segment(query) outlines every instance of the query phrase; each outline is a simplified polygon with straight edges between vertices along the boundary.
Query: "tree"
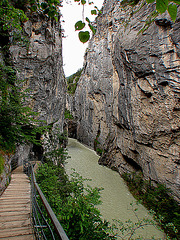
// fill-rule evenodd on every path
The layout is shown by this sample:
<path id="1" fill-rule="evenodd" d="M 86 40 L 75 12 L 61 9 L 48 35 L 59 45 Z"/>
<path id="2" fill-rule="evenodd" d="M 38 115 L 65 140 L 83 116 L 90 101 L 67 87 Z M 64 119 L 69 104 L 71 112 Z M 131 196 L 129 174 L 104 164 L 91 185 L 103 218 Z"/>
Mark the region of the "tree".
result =
<path id="1" fill-rule="evenodd" d="M 0 151 L 7 153 L 14 153 L 17 143 L 32 142 L 38 144 L 36 140 L 36 132 L 42 132 L 43 128 L 37 126 L 37 121 L 33 119 L 36 113 L 32 111 L 29 107 L 25 106 L 26 96 L 26 92 L 21 92 L 20 88 L 21 82 L 17 79 L 16 75 L 16 71 L 13 66 L 10 55 L 9 51 L 10 43 L 10 38 L 13 38 L 13 42 L 17 41 L 22 43 L 24 40 L 22 36 L 22 23 L 29 20 L 22 9 L 22 1 L 14 1 L 13 4 L 7 0 L 0 0 L 0 42 L 1 52 L 0 75 Z M 28 0 L 24 2 L 27 4 Z"/>

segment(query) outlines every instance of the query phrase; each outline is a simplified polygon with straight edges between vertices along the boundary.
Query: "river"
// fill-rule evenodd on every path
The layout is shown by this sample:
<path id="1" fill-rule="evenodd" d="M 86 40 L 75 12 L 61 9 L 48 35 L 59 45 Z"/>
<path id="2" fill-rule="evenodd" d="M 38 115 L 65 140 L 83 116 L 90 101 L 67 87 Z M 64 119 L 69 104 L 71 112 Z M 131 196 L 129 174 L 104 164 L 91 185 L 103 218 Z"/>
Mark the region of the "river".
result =
<path id="1" fill-rule="evenodd" d="M 68 147 L 67 145 L 68 154 L 71 158 L 68 159 L 66 165 L 66 170 L 69 176 L 73 170 L 71 169 L 75 169 L 82 177 L 92 179 L 92 181 L 87 183 L 93 187 L 101 187 L 104 189 L 101 193 L 102 204 L 98 207 L 101 213 L 103 218 L 111 222 L 114 219 L 119 219 L 124 222 L 130 219 L 134 222 L 136 222 L 137 218 L 132 210 L 132 204 L 138 209 L 136 213 L 140 219 L 145 217 L 152 218 L 148 215 L 148 211 L 143 206 L 139 204 L 136 207 L 136 201 L 132 195 L 129 191 L 124 181 L 117 172 L 113 171 L 106 167 L 99 165 L 98 162 L 99 157 L 96 152 L 90 149 L 77 141 L 77 140 L 69 138 L 68 141 Z M 165 239 L 164 234 L 154 226 L 148 226 L 138 232 L 138 236 L 139 235 L 143 236 L 143 239 L 151 239 L 153 235 L 155 239 Z"/>

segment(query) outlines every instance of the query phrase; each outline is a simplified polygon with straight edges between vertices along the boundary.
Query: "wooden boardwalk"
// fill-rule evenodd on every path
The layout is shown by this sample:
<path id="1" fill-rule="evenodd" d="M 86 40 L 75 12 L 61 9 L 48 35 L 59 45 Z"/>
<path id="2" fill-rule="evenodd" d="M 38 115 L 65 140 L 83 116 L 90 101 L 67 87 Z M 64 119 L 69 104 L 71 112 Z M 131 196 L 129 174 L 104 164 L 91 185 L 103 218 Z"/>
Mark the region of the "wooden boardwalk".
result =
<path id="1" fill-rule="evenodd" d="M 21 166 L 14 170 L 11 177 L 11 182 L 3 194 L 0 198 L 0 240 L 33 240 L 33 232 L 31 227 L 30 218 L 30 183 L 27 176 L 23 173 L 22 166 Z"/>

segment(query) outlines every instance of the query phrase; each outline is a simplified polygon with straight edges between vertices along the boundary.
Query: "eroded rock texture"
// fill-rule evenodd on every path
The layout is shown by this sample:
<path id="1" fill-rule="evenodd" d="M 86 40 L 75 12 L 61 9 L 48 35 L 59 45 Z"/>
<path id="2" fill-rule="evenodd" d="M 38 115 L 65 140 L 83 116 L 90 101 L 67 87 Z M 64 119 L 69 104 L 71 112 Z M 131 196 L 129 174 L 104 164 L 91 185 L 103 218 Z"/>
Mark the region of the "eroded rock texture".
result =
<path id="1" fill-rule="evenodd" d="M 180 200 L 180 102 L 180 16 L 179 12 L 175 24 L 170 20 L 169 16 L 165 14 L 160 16 L 156 20 L 145 32 L 138 34 L 142 27 L 146 19 L 147 13 L 152 10 L 145 6 L 131 17 L 129 21 L 131 11 L 128 6 L 125 11 L 120 6 L 119 0 L 106 0 L 101 15 L 97 20 L 97 32 L 89 44 L 85 57 L 84 70 L 81 78 L 78 84 L 75 96 L 75 111 L 74 113 L 78 120 L 77 138 L 83 142 L 95 148 L 101 154 L 100 163 L 108 166 L 117 170 L 121 173 L 137 170 L 142 170 L 144 177 L 155 182 L 165 183 L 167 187 L 171 188 L 176 198 Z"/>
<path id="2" fill-rule="evenodd" d="M 39 14 L 34 13 L 24 25 L 24 34 L 28 41 L 24 46 L 20 46 L 19 44 L 11 45 L 10 49 L 15 68 L 16 68 L 18 78 L 25 81 L 22 86 L 22 90 L 29 89 L 28 96 L 29 94 L 28 104 L 33 110 L 38 113 L 37 119 L 45 121 L 39 124 L 45 124 L 58 127 L 63 132 L 64 115 L 66 87 L 63 69 L 62 56 L 62 43 L 60 22 L 49 20 L 44 16 Z M 28 151 L 27 146 L 20 146 L 14 158 L 18 160 L 18 165 L 22 163 L 23 159 L 28 158 L 30 150 L 38 157 L 41 153 L 42 149 L 30 145 Z M 41 136 L 37 136 L 39 139 Z"/>
<path id="3" fill-rule="evenodd" d="M 64 78 L 64 74 L 62 66 L 62 44 L 60 24 L 49 20 L 44 17 L 37 14 L 34 14 L 24 25 L 25 35 L 30 42 L 26 46 L 22 47 L 17 45 L 12 45 L 10 49 L 11 51 L 15 66 L 17 70 L 17 74 L 19 79 L 25 80 L 23 88 L 30 88 L 30 104 L 34 111 L 39 112 L 39 120 L 45 120 L 49 124 L 54 122 L 59 121 L 62 129 L 64 106 L 65 108 L 65 91 L 66 87 Z"/>

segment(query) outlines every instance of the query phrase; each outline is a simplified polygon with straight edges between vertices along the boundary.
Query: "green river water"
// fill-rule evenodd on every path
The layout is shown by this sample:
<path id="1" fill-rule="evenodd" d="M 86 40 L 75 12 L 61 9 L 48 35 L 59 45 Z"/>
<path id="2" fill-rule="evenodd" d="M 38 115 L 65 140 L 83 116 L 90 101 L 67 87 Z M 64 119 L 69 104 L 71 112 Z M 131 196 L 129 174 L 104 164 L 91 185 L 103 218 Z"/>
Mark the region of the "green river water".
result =
<path id="1" fill-rule="evenodd" d="M 66 170 L 69 176 L 74 168 L 79 174 L 85 178 L 89 178 L 93 180 L 87 183 L 93 187 L 101 187 L 105 189 L 101 193 L 102 204 L 98 207 L 101 213 L 103 218 L 111 222 L 113 218 L 114 219 L 119 219 L 124 222 L 130 219 L 136 222 L 137 218 L 133 212 L 132 209 L 131 203 L 136 204 L 136 201 L 129 191 L 124 181 L 117 172 L 113 171 L 106 167 L 99 165 L 98 162 L 99 157 L 96 152 L 88 148 L 74 139 L 69 138 L 67 147 L 69 156 L 70 156 L 66 165 Z M 164 234 L 154 226 L 148 226 L 143 229 L 139 230 L 137 234 L 142 236 L 144 240 L 151 239 L 153 235 L 155 239 L 165 239 Z M 140 219 L 147 217 L 152 218 L 148 215 L 148 211 L 140 204 L 134 207 L 138 208 L 137 214 Z"/>

